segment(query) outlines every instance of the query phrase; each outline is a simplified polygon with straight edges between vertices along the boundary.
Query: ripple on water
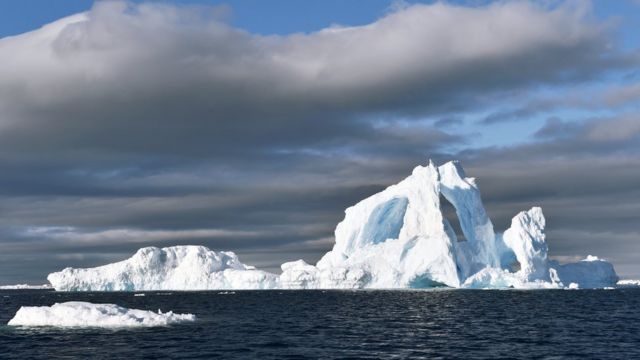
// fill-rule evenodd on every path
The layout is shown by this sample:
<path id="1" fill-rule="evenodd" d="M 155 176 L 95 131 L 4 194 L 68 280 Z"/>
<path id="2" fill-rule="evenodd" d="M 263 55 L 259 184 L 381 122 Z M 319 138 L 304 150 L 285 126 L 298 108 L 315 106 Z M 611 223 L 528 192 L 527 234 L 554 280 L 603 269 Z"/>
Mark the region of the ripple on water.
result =
<path id="1" fill-rule="evenodd" d="M 603 359 L 640 358 L 640 289 L 616 290 L 544 291 L 235 291 L 233 296 L 221 296 L 224 292 L 145 292 L 145 297 L 129 293 L 62 293 L 39 291 L 13 291 L 3 294 L 0 311 L 0 324 L 6 324 L 21 305 L 39 306 L 65 301 L 84 301 L 119 304 L 124 307 L 195 314 L 200 321 L 188 324 L 146 329 L 102 329 L 16 328 L 0 325 L 0 358 L 71 358 L 91 354 L 91 358 L 206 358 L 219 357 L 227 359 L 336 358 L 350 357 L 359 358 L 596 358 Z"/>

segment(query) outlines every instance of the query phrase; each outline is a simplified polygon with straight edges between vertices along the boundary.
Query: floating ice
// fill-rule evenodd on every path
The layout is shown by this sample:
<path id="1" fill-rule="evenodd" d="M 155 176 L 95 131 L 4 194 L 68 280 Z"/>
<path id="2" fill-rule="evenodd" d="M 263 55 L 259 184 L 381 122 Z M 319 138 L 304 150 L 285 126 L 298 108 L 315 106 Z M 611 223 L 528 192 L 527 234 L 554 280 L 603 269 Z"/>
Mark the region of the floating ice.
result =
<path id="1" fill-rule="evenodd" d="M 282 275 L 277 275 L 257 270 L 241 263 L 233 253 L 212 251 L 204 247 L 180 246 L 161 249 L 151 247 L 142 249 L 128 260 L 91 269 L 67 269 L 49 275 L 48 279 L 57 290 L 127 290 L 268 289 L 272 288 L 303 289 L 333 288 L 340 289 L 367 288 L 427 288 L 440 286 L 474 288 L 560 288 L 572 286 L 582 288 L 601 288 L 614 286 L 618 279 L 611 263 L 592 257 L 570 265 L 548 260 L 548 248 L 544 232 L 545 218 L 539 206 L 522 212 L 512 218 L 511 227 L 501 234 L 496 234 L 483 206 L 479 189 L 474 178 L 467 178 L 459 162 L 449 162 L 437 168 L 431 161 L 427 166 L 417 166 L 409 177 L 363 200 L 346 210 L 344 220 L 336 226 L 334 247 L 315 266 L 299 260 L 282 264 Z M 464 237 L 459 239 L 441 209 L 441 201 L 447 201 L 454 206 Z"/>
<path id="2" fill-rule="evenodd" d="M 176 246 L 164 248 L 149 247 L 138 250 L 134 256 L 123 261 L 95 268 L 83 269 L 68 268 L 58 272 L 50 274 L 47 278 L 56 290 L 71 291 L 135 291 L 158 290 L 196 290 L 219 289 L 252 289 L 273 288 L 277 281 L 277 276 L 254 268 L 241 263 L 233 252 L 216 252 L 201 246 Z"/>
<path id="3" fill-rule="evenodd" d="M 564 285 L 574 283 L 580 288 L 602 288 L 615 286 L 619 279 L 615 272 L 612 264 L 597 257 L 589 255 L 588 257 L 578 262 L 559 265 L 554 262 L 550 262 L 557 272 L 560 280 Z"/>
<path id="4" fill-rule="evenodd" d="M 63 303 L 57 303 L 51 306 L 24 306 L 20 308 L 14 317 L 7 324 L 11 326 L 44 326 L 67 327 L 145 327 L 164 326 L 177 323 L 195 321 L 196 317 L 191 314 L 175 314 L 170 311 L 165 313 L 133 309 L 129 309 L 112 304 L 95 304 L 87 302 L 67 302 Z"/>
<path id="5" fill-rule="evenodd" d="M 619 280 L 616 285 L 619 287 L 640 287 L 640 280 L 628 279 L 624 279 L 626 280 Z"/>
<path id="6" fill-rule="evenodd" d="M 393 288 L 430 287 L 437 284 L 455 287 L 461 284 L 460 271 L 457 259 L 457 243 L 454 232 L 440 210 L 440 186 L 438 169 L 431 163 L 425 167 L 419 166 L 414 169 L 411 176 L 364 200 L 346 210 L 344 220 L 336 227 L 335 234 L 336 242 L 332 250 L 317 263 L 318 274 L 316 283 L 310 282 L 314 287 L 331 288 Z M 390 217 L 380 217 L 385 213 L 392 213 Z M 283 276 L 287 276 L 287 270 L 283 269 Z M 397 211 L 401 206 L 402 212 Z"/>
<path id="7" fill-rule="evenodd" d="M 53 288 L 51 284 L 36 285 L 22 284 L 18 284 L 14 285 L 0 285 L 0 290 L 27 290 L 46 289 L 51 289 Z"/>
<path id="8" fill-rule="evenodd" d="M 519 277 L 527 281 L 540 280 L 550 280 L 547 252 L 548 250 L 544 235 L 545 220 L 541 208 L 535 207 L 527 211 L 521 212 L 512 219 L 511 227 L 504 232 L 502 239 L 506 247 L 504 251 L 511 252 L 514 256 L 520 268 L 518 272 Z M 506 258 L 503 254 L 501 258 Z"/>

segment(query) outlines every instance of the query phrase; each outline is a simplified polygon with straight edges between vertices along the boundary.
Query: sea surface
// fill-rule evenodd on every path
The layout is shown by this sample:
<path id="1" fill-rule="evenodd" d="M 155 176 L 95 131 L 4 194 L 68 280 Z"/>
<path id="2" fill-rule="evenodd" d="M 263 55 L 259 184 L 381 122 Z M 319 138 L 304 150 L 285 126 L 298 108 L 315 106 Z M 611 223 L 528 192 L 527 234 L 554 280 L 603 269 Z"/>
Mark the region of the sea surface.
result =
<path id="1" fill-rule="evenodd" d="M 135 359 L 139 358 L 308 359 L 355 358 L 374 359 L 412 358 L 439 359 L 640 359 L 640 289 L 618 289 L 614 290 L 549 290 L 527 291 L 505 290 L 375 291 L 230 291 L 188 292 L 145 292 L 143 297 L 130 293 L 61 293 L 48 290 L 0 290 L 0 359 Z M 67 301 L 87 301 L 97 303 L 112 303 L 131 308 L 192 313 L 198 317 L 197 322 L 165 327 L 110 330 L 91 328 L 20 328 L 6 325 L 21 305 L 48 305 Z"/>

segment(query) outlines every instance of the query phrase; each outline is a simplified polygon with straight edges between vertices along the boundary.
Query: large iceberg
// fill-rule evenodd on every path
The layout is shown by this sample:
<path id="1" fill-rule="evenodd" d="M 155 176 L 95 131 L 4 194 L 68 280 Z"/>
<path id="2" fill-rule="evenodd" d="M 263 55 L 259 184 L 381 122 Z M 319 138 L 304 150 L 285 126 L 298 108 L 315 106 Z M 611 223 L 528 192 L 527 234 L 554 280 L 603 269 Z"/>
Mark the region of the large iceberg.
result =
<path id="1" fill-rule="evenodd" d="M 284 263 L 279 276 L 242 264 L 232 252 L 215 252 L 203 247 L 179 246 L 160 249 L 152 247 L 142 249 L 128 260 L 91 269 L 67 269 L 49 275 L 48 279 L 56 290 L 130 290 L 266 289 L 278 288 L 289 289 L 428 288 L 434 287 L 471 288 L 597 288 L 614 286 L 618 279 L 611 263 L 593 257 L 571 264 L 560 264 L 549 259 L 545 233 L 545 218 L 539 206 L 522 212 L 512 219 L 511 226 L 501 234 L 496 234 L 482 203 L 480 192 L 475 180 L 466 176 L 459 162 L 453 161 L 438 167 L 431 162 L 426 166 L 417 166 L 409 177 L 345 210 L 345 219 L 335 228 L 335 246 L 314 265 L 301 260 Z M 443 214 L 443 201 L 449 202 L 455 209 L 462 234 L 459 239 L 451 224 Z"/>
<path id="2" fill-rule="evenodd" d="M 176 314 L 170 311 L 165 313 L 134 309 L 130 309 L 111 304 L 97 304 L 86 302 L 66 302 L 64 303 L 57 303 L 51 306 L 22 306 L 13 318 L 8 322 L 8 326 L 25 326 L 86 327 L 145 327 L 164 326 L 177 323 L 195 321 L 196 317 L 191 314 Z"/>

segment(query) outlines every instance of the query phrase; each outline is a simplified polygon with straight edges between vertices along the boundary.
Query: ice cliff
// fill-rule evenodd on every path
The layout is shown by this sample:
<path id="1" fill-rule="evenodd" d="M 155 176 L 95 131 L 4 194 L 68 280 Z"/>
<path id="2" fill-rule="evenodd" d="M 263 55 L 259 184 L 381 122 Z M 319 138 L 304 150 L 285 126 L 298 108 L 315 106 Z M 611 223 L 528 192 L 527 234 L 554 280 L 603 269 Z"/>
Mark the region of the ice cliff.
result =
<path id="1" fill-rule="evenodd" d="M 282 275 L 267 273 L 241 263 L 233 253 L 212 251 L 203 247 L 181 246 L 160 249 L 152 247 L 139 250 L 132 258 L 121 262 L 90 269 L 67 269 L 49 275 L 48 279 L 57 290 L 142 290 L 259 289 L 280 288 L 293 289 L 340 288 L 427 288 L 439 286 L 473 288 L 593 288 L 614 286 L 618 279 L 611 263 L 593 257 L 571 264 L 560 264 L 548 259 L 548 248 L 544 233 L 545 219 L 541 209 L 537 207 L 521 212 L 512 219 L 511 226 L 501 234 L 496 234 L 483 205 L 475 179 L 467 177 L 459 162 L 452 161 L 437 168 L 433 163 L 415 168 L 409 177 L 345 210 L 345 219 L 335 229 L 335 245 L 315 266 L 300 260 L 282 264 Z M 441 201 L 447 201 L 454 207 L 462 234 L 460 239 L 443 213 Z"/>

